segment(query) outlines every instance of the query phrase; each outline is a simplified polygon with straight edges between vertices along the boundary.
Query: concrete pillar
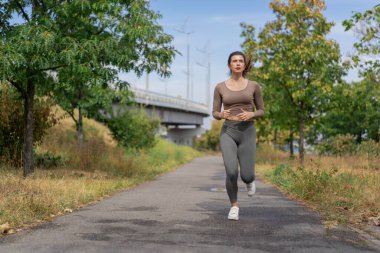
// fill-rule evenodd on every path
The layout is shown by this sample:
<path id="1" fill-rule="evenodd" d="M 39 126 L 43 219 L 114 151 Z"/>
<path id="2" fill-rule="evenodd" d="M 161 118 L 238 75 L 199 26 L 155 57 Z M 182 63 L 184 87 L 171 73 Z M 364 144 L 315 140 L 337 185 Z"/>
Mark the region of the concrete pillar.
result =
<path id="1" fill-rule="evenodd" d="M 178 128 L 180 127 L 172 128 L 168 128 L 166 138 L 171 141 L 177 144 L 182 145 L 192 146 L 193 142 L 193 137 L 198 136 L 205 132 L 207 130 L 199 126 L 197 126 L 193 128 Z"/>

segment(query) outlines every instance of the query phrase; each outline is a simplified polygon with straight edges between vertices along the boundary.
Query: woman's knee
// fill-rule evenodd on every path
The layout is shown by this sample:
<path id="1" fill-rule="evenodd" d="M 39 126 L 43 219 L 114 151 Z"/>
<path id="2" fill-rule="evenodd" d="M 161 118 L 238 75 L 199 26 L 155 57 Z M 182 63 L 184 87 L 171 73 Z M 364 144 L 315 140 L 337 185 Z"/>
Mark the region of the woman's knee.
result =
<path id="1" fill-rule="evenodd" d="M 241 178 L 244 183 L 250 183 L 254 181 L 255 179 L 254 171 L 252 168 L 248 171 L 249 170 L 243 171 L 241 171 Z"/>
<path id="2" fill-rule="evenodd" d="M 237 182 L 238 177 L 238 173 L 237 171 L 235 172 L 227 172 L 226 177 L 227 180 L 231 182 Z"/>

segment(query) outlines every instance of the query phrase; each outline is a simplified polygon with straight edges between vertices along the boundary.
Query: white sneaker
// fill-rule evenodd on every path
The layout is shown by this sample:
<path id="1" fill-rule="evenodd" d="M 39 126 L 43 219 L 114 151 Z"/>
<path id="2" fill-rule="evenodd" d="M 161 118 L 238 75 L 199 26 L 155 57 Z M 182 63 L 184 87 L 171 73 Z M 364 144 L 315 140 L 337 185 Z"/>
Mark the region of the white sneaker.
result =
<path id="1" fill-rule="evenodd" d="M 228 219 L 231 220 L 239 220 L 239 208 L 235 206 L 231 207 L 231 208 L 228 215 Z"/>
<path id="2" fill-rule="evenodd" d="M 255 193 L 256 189 L 255 182 L 253 181 L 252 183 L 246 184 L 247 188 L 248 196 L 252 197 Z"/>

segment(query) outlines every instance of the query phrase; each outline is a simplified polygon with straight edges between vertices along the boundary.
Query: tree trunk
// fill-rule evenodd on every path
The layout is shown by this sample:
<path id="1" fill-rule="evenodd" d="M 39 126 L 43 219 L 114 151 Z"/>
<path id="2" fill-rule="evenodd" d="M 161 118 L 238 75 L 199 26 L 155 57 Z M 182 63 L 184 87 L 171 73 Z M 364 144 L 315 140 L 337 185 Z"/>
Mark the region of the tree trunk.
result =
<path id="1" fill-rule="evenodd" d="M 25 128 L 24 135 L 23 170 L 23 176 L 26 177 L 30 174 L 34 172 L 33 146 L 33 132 L 34 118 L 33 114 L 34 98 L 35 88 L 34 84 L 31 80 L 27 80 L 27 88 L 24 100 L 24 120 Z"/>
<path id="2" fill-rule="evenodd" d="M 77 136 L 78 148 L 81 148 L 83 144 L 84 137 L 83 130 L 83 118 L 81 109 L 79 106 L 78 110 L 78 114 L 77 129 Z"/>
<path id="3" fill-rule="evenodd" d="M 299 122 L 299 153 L 300 163 L 303 168 L 304 162 L 304 126 L 305 122 L 304 121 L 304 117 L 302 111 L 303 110 L 301 110 Z"/>
<path id="4" fill-rule="evenodd" d="M 278 147 L 277 146 L 277 134 L 278 130 L 276 128 L 274 131 L 273 144 L 274 148 Z"/>
<path id="5" fill-rule="evenodd" d="M 290 154 L 290 158 L 293 158 L 294 156 L 294 143 L 293 145 L 294 139 L 294 131 L 292 130 L 290 131 L 289 140 L 289 146 Z"/>

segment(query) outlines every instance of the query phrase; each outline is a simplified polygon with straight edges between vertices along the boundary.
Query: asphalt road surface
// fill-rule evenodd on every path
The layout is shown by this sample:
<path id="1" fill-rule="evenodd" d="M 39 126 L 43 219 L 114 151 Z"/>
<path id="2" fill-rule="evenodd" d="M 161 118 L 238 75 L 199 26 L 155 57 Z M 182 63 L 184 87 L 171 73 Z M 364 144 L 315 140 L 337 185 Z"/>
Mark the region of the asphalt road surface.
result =
<path id="1" fill-rule="evenodd" d="M 133 189 L 122 192 L 104 200 L 29 230 L 0 238 L 0 253 L 16 253 L 101 252 L 166 252 L 284 252 L 380 252 L 378 248 L 362 239 L 357 233 L 345 228 L 326 230 L 322 224 L 318 215 L 296 202 L 287 198 L 275 188 L 258 180 L 256 193 L 252 198 L 248 197 L 243 183 L 239 180 L 240 191 L 238 195 L 240 208 L 240 221 L 226 220 L 230 205 L 224 187 L 224 169 L 221 156 L 199 158 L 171 173 L 161 176 L 150 182 L 145 183 Z"/>

